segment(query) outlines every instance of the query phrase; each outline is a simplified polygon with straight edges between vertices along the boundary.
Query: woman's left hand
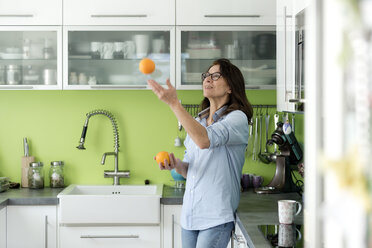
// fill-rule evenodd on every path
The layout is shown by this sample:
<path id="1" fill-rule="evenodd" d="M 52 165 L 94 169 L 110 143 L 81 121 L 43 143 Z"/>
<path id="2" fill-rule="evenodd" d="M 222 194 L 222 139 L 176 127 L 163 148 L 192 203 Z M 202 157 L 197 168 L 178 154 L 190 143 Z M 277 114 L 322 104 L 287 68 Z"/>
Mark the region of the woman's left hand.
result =
<path id="1" fill-rule="evenodd" d="M 157 95 L 159 99 L 166 103 L 166 104 L 171 105 L 175 103 L 178 103 L 178 100 L 176 91 L 175 87 L 172 86 L 169 79 L 167 79 L 166 83 L 168 87 L 168 89 L 166 89 L 154 80 L 151 79 L 147 81 L 148 84 L 151 88 L 153 92 Z"/>

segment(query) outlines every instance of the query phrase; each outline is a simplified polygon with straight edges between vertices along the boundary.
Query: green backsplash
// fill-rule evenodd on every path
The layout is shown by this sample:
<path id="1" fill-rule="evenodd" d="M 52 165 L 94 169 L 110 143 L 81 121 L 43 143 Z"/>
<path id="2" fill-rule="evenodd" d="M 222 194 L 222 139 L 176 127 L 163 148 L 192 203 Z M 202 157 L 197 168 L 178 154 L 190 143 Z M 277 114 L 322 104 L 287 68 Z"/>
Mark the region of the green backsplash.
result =
<path id="1" fill-rule="evenodd" d="M 81 135 L 86 113 L 95 109 L 106 109 L 113 113 L 117 120 L 120 140 L 119 169 L 124 170 L 130 170 L 132 177 L 120 179 L 122 184 L 142 184 L 146 178 L 155 183 L 174 184 L 168 171 L 161 171 L 153 159 L 157 152 L 162 150 L 174 152 L 176 156 L 182 158 L 185 147 L 174 147 L 174 140 L 179 134 L 182 138 L 186 135 L 178 130 L 178 122 L 166 104 L 162 103 L 150 90 L 86 91 L 76 91 L 58 90 L 56 91 L 0 91 L 0 176 L 6 176 L 15 182 L 20 182 L 21 174 L 21 158 L 23 154 L 23 137 L 28 137 L 30 145 L 30 154 L 36 157 L 36 160 L 44 162 L 44 170 L 47 176 L 51 161 L 60 160 L 65 161 L 65 181 L 66 185 L 73 183 L 78 184 L 112 184 L 112 179 L 103 177 L 103 170 L 113 170 L 114 166 L 113 156 L 107 157 L 105 166 L 100 164 L 102 154 L 113 150 L 114 139 L 111 124 L 108 118 L 104 116 L 95 116 L 90 119 L 84 151 L 76 149 Z M 269 182 L 275 172 L 275 165 L 257 162 L 248 157 L 242 172 L 259 174 L 264 176 L 265 182 Z M 276 104 L 276 90 L 249 90 L 247 95 L 252 104 Z M 178 91 L 179 98 L 185 103 L 199 103 L 202 98 L 202 91 Z M 296 133 L 298 140 L 303 141 L 303 116 L 296 116 L 297 129 Z M 46 185 L 49 186 L 49 180 L 45 180 Z M 271 121 L 271 130 L 275 130 Z"/>

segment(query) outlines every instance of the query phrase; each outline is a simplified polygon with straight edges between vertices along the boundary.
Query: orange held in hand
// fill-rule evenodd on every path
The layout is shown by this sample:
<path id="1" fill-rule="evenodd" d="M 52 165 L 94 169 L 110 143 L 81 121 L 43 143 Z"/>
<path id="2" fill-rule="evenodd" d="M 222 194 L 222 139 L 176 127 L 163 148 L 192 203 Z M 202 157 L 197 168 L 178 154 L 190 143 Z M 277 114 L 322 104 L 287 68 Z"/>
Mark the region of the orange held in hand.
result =
<path id="1" fill-rule="evenodd" d="M 155 159 L 158 164 L 161 163 L 162 163 L 163 166 L 164 164 L 164 162 L 165 158 L 168 162 L 169 164 L 170 162 L 170 158 L 168 152 L 162 151 L 160 152 L 156 155 Z"/>
<path id="2" fill-rule="evenodd" d="M 139 64 L 139 69 L 142 73 L 147 74 L 151 74 L 155 69 L 155 65 L 154 61 L 148 58 L 145 58 L 141 60 Z"/>

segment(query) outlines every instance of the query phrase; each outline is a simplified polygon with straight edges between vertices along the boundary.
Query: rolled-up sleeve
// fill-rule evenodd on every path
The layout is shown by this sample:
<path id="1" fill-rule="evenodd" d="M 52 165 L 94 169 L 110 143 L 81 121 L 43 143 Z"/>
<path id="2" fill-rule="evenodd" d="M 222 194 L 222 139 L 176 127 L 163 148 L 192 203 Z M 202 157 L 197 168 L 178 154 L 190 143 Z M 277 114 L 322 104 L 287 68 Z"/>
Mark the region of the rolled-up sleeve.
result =
<path id="1" fill-rule="evenodd" d="M 248 120 L 245 114 L 241 110 L 237 110 L 230 113 L 222 120 L 209 126 L 206 128 L 208 136 L 210 143 L 210 148 L 215 147 L 221 146 L 226 144 L 231 145 L 247 144 L 248 140 Z"/>

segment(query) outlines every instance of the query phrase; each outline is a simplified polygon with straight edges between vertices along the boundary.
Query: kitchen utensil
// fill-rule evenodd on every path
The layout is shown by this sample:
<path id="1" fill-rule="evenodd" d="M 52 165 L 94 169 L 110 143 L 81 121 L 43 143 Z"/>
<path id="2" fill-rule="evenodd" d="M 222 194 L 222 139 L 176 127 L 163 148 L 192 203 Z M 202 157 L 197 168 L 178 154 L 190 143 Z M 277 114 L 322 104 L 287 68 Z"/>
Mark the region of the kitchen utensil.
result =
<path id="1" fill-rule="evenodd" d="M 295 135 L 295 114 L 292 114 L 292 131 Z"/>
<path id="2" fill-rule="evenodd" d="M 253 124 L 251 124 L 247 127 L 249 127 L 249 134 L 247 146 L 246 151 L 246 156 L 248 157 L 252 155 L 253 151 L 252 152 L 254 139 L 253 134 Z"/>
<path id="3" fill-rule="evenodd" d="M 276 112 L 274 116 L 274 131 L 277 127 L 277 123 L 279 122 L 279 114 Z M 274 152 L 276 155 L 277 151 L 277 144 L 274 144 Z"/>
<path id="4" fill-rule="evenodd" d="M 258 137 L 258 115 L 256 114 L 254 127 L 255 129 L 255 134 L 254 143 L 253 147 L 252 160 L 257 160 L 257 156 L 256 152 L 258 144 L 257 145 Z"/>
<path id="5" fill-rule="evenodd" d="M 26 188 L 29 187 L 28 181 L 28 177 L 29 165 L 30 163 L 35 161 L 35 159 L 33 156 L 29 156 L 29 145 L 26 137 L 23 140 L 24 151 L 24 155 L 21 159 L 21 173 L 22 171 L 21 178 L 21 183 L 22 187 Z"/>
<path id="6" fill-rule="evenodd" d="M 264 153 L 260 153 L 259 156 L 259 158 L 262 162 L 267 164 L 271 162 L 271 158 L 267 148 L 268 134 L 269 125 L 270 115 L 268 113 L 268 109 L 266 110 L 265 121 L 265 130 L 266 134 L 265 147 Z"/>

